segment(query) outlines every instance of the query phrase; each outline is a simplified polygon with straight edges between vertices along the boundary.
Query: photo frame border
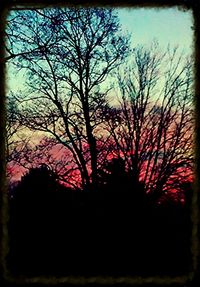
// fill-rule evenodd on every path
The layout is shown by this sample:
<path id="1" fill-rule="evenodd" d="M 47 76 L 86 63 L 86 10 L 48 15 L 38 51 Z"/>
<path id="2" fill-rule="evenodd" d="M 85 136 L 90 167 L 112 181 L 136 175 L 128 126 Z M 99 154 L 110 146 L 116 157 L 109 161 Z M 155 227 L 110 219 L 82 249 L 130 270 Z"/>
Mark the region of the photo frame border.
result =
<path id="1" fill-rule="evenodd" d="M 195 97 L 194 101 L 195 107 L 195 179 L 192 203 L 191 217 L 193 226 L 192 231 L 191 249 L 192 257 L 192 271 L 182 276 L 171 277 L 158 275 L 149 277 L 133 276 L 116 277 L 110 276 L 102 276 L 86 277 L 82 276 L 50 277 L 41 276 L 35 277 L 16 277 L 11 275 L 6 265 L 6 256 L 9 250 L 7 223 L 9 218 L 7 193 L 6 172 L 5 149 L 5 139 L 6 133 L 5 129 L 6 117 L 6 73 L 4 57 L 4 31 L 6 24 L 6 16 L 10 9 L 22 9 L 40 8 L 60 6 L 72 6 L 71 1 L 59 0 L 42 0 L 38 1 L 18 0 L 1 0 L 0 15 L 0 136 L 0 219 L 0 241 L 1 245 L 0 250 L 0 280 L 5 286 L 33 284 L 52 285 L 62 284 L 79 285 L 91 284 L 106 285 L 116 284 L 141 285 L 183 285 L 192 285 L 198 286 L 200 275 L 198 275 L 199 265 L 199 205 L 200 201 L 199 196 L 200 178 L 199 174 L 200 170 L 200 150 L 199 146 L 200 140 L 200 34 L 199 30 L 200 26 L 200 0 L 162 0 L 158 1 L 144 0 L 137 0 L 117 2 L 112 0 L 108 1 L 103 0 L 93 1 L 86 1 L 82 0 L 73 2 L 73 6 L 82 7 L 92 7 L 90 6 L 121 8 L 119 7 L 130 8 L 170 8 L 177 7 L 183 11 L 191 10 L 193 14 L 194 23 L 193 27 L 194 31 L 194 42 L 193 46 L 195 63 L 194 67 L 195 83 Z"/>

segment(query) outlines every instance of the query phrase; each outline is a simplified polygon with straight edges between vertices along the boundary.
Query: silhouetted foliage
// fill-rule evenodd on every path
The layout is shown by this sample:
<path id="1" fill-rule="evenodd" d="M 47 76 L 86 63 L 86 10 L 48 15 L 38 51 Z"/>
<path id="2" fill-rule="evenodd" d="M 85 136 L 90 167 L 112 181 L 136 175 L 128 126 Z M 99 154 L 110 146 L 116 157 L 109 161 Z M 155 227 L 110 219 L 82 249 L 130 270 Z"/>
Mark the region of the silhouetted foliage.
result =
<path id="1" fill-rule="evenodd" d="M 46 195 L 46 196 L 50 195 L 51 192 L 56 192 L 59 186 L 59 184 L 57 180 L 57 175 L 49 169 L 47 165 L 43 163 L 40 167 L 36 168 L 32 168 L 23 176 L 22 177 L 20 182 L 19 183 L 16 188 L 16 192 L 21 193 L 23 193 L 23 196 L 30 196 L 32 195 L 37 197 L 38 196 Z"/>
<path id="2" fill-rule="evenodd" d="M 111 161 L 107 168 L 108 172 L 107 183 L 103 185 L 97 191 L 87 191 L 73 190 L 59 185 L 51 171 L 45 166 L 30 171 L 15 188 L 14 196 L 10 200 L 10 216 L 8 228 L 10 239 L 10 248 L 7 260 L 9 268 L 13 274 L 37 275 L 41 274 L 50 275 L 97 275 L 149 275 L 157 273 L 166 274 L 181 274 L 190 269 L 190 247 L 189 242 L 191 233 L 189 215 L 182 205 L 173 206 L 163 203 L 159 205 L 153 204 L 149 201 L 145 201 L 146 195 L 142 198 L 142 185 L 128 181 L 129 176 L 125 169 L 124 161 L 119 158 Z M 136 192 L 139 187 L 141 192 Z M 123 186 L 129 182 L 129 186 Z M 42 189 L 47 189 L 43 193 Z"/>

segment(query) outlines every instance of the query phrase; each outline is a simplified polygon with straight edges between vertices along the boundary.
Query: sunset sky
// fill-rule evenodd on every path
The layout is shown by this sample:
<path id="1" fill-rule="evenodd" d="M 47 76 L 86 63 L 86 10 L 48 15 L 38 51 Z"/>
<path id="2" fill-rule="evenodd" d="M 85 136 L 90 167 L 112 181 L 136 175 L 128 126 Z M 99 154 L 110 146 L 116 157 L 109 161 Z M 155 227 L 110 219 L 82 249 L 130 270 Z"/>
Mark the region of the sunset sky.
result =
<path id="1" fill-rule="evenodd" d="M 123 31 L 125 32 L 131 33 L 132 38 L 131 39 L 132 47 L 136 47 L 139 45 L 150 45 L 155 39 L 158 43 L 160 52 L 165 52 L 169 44 L 171 48 L 178 46 L 180 51 L 183 51 L 187 56 L 187 54 L 191 55 L 193 51 L 193 19 L 191 11 L 181 11 L 176 8 L 164 9 L 146 9 L 142 8 L 134 9 L 120 8 L 118 10 L 119 20 Z M 8 64 L 8 74 L 7 72 L 8 79 L 7 83 L 8 91 L 12 91 L 13 93 L 18 92 L 24 95 L 25 83 L 25 73 L 23 69 L 16 74 L 14 67 Z M 43 132 L 31 132 L 27 130 L 23 130 L 23 133 L 27 133 L 27 135 L 33 138 L 32 144 L 37 144 L 43 137 Z M 116 93 L 111 94 L 112 99 L 111 101 L 114 107 L 116 97 Z M 20 178 L 21 170 L 17 173 L 16 179 Z M 162 84 L 161 80 L 158 83 L 160 87 Z"/>

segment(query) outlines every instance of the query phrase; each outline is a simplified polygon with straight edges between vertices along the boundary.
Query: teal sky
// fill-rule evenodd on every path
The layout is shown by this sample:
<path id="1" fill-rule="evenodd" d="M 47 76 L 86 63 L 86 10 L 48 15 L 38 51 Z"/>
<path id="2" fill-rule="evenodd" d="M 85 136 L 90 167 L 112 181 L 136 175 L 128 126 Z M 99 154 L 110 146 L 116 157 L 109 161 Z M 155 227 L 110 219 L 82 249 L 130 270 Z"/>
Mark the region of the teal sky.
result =
<path id="1" fill-rule="evenodd" d="M 152 40 L 156 39 L 161 47 L 165 50 L 169 43 L 172 47 L 178 45 L 182 51 L 183 50 L 187 53 L 191 53 L 193 46 L 193 31 L 191 28 L 193 25 L 193 19 L 191 10 L 186 12 L 179 10 L 176 8 L 157 9 L 153 8 L 129 8 L 131 9 L 123 8 L 118 9 L 118 13 L 123 30 L 127 31 L 132 33 L 132 45 L 135 46 L 142 44 L 147 44 L 152 42 Z M 22 89 L 24 84 L 23 77 L 23 72 L 19 73 L 18 76 L 13 74 L 9 68 L 8 77 L 8 88 L 15 91 Z"/>
<path id="2" fill-rule="evenodd" d="M 146 44 L 154 39 L 157 39 L 162 48 L 166 47 L 168 43 L 173 46 L 179 45 L 182 50 L 189 51 L 193 46 L 193 31 L 191 28 L 193 25 L 193 18 L 191 10 L 185 12 L 177 9 L 176 7 L 172 8 L 163 8 L 159 9 L 151 8 L 138 8 L 136 9 L 132 8 L 128 9 L 126 8 L 118 10 L 119 15 L 123 30 L 132 32 L 132 44 L 135 46 L 139 44 Z"/>

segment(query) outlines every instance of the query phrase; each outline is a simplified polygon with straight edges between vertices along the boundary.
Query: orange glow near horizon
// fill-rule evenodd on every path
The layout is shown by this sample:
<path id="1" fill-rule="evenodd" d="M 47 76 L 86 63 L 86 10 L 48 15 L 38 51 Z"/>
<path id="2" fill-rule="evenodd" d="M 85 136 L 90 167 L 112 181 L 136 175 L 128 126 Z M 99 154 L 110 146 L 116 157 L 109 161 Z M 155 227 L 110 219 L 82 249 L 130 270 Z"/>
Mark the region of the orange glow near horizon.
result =
<path id="1" fill-rule="evenodd" d="M 60 175 L 64 174 L 66 171 L 72 167 L 72 163 L 70 166 L 70 154 L 67 149 L 59 145 L 55 145 L 48 151 L 48 155 L 50 155 L 51 161 L 52 166 L 57 165 L 59 171 L 60 166 Z M 12 162 L 7 165 L 7 170 L 9 177 L 10 182 L 15 182 L 20 181 L 22 176 L 28 172 L 28 169 L 25 168 Z M 64 180 L 60 180 L 60 182 L 67 187 L 75 186 L 80 187 L 81 183 L 81 179 L 80 172 L 73 169 L 67 173 L 68 179 L 66 182 Z M 179 168 L 175 176 L 176 180 L 184 182 L 191 182 L 194 180 L 194 176 L 192 172 L 187 168 Z M 167 183 L 167 188 L 170 193 L 175 194 L 179 191 L 173 186 L 170 188 L 173 176 L 168 179 Z M 43 156 L 40 162 L 32 162 L 32 166 L 29 166 L 29 168 L 38 166 L 42 163 L 49 165 L 49 162 L 45 161 L 45 151 L 44 149 Z M 144 181 L 146 170 L 146 163 L 144 162 L 142 166 L 142 170 L 139 176 L 140 182 Z M 118 155 L 113 151 L 107 154 L 106 159 L 107 162 L 111 161 L 113 158 L 117 158 Z M 47 140 L 48 144 L 48 139 L 43 139 L 43 144 Z M 120 156 L 123 158 L 123 154 L 121 152 Z M 86 150 L 87 148 L 86 144 L 85 146 Z M 66 161 L 69 164 L 65 164 Z M 146 180 L 148 181 L 148 175 Z M 152 181 L 154 178 L 152 176 Z M 148 171 L 151 172 L 151 169 Z M 72 183 L 72 185 L 69 184 Z"/>

